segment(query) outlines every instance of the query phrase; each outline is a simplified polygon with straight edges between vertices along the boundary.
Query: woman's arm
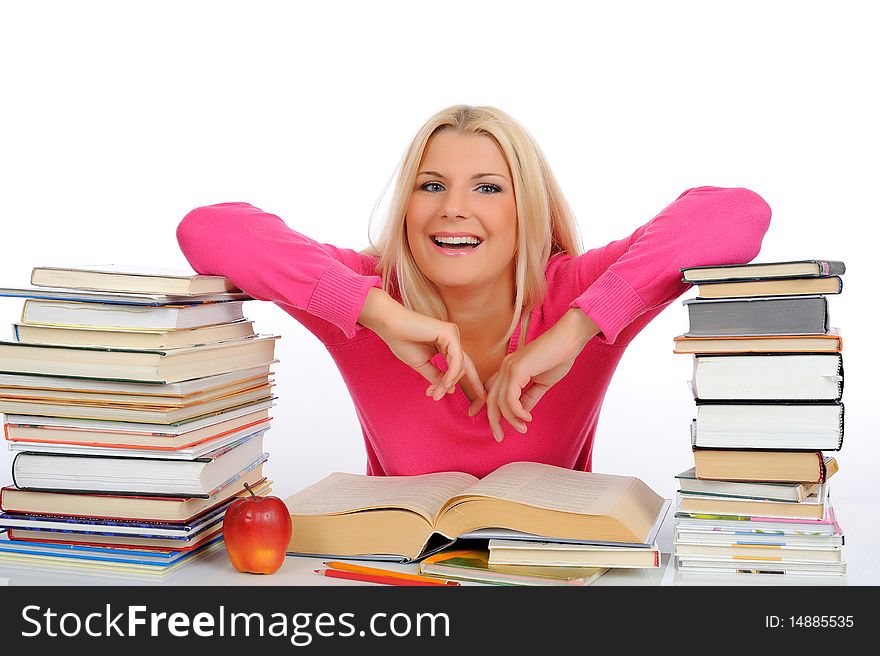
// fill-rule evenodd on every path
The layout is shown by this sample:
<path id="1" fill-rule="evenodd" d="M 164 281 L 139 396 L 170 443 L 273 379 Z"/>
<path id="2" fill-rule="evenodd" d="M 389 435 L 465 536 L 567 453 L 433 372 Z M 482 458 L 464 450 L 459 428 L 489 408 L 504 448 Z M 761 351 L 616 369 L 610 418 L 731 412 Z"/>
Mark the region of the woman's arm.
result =
<path id="1" fill-rule="evenodd" d="M 598 326 L 605 341 L 614 344 L 620 336 L 626 343 L 663 307 L 682 294 L 690 286 L 681 281 L 681 268 L 701 265 L 747 263 L 759 253 L 763 237 L 769 226 L 771 211 L 769 205 L 757 194 L 745 188 L 699 187 L 687 190 L 649 222 L 627 237 L 563 262 L 554 272 L 550 287 L 560 289 L 569 288 L 574 297 L 566 307 L 580 309 Z M 646 321 L 635 321 L 642 316 Z"/>
<path id="2" fill-rule="evenodd" d="M 505 357 L 497 373 L 487 381 L 486 407 L 490 426 L 497 441 L 503 440 L 502 415 L 517 431 L 526 432 L 531 410 L 549 389 L 566 375 L 588 340 L 599 338 L 610 344 L 626 345 L 659 311 L 688 288 L 681 280 L 680 269 L 688 266 L 747 262 L 756 256 L 769 223 L 770 209 L 760 196 L 748 190 L 702 187 L 686 191 L 652 220 L 628 237 L 577 257 L 560 256 L 548 266 L 548 292 L 544 302 L 545 316 L 553 325 L 549 330 Z M 480 399 L 472 404 L 468 414 L 475 414 L 483 403 Z"/>
<path id="3" fill-rule="evenodd" d="M 195 271 L 204 274 L 224 275 L 243 291 L 256 299 L 276 302 L 298 319 L 325 343 L 339 342 L 352 338 L 361 327 L 357 322 L 369 290 L 381 286 L 381 278 L 368 274 L 370 258 L 354 251 L 319 243 L 291 229 L 277 216 L 263 211 L 249 204 L 236 202 L 199 207 L 188 213 L 177 227 L 177 239 L 183 253 Z"/>

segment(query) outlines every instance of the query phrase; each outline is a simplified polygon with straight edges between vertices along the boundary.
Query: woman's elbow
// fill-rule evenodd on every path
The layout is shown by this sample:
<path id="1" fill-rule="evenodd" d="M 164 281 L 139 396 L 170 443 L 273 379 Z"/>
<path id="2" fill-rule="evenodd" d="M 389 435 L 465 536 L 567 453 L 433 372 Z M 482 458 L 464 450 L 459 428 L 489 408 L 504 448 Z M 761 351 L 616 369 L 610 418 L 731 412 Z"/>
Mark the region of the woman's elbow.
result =
<path id="1" fill-rule="evenodd" d="M 736 202 L 738 209 L 736 213 L 739 228 L 744 234 L 745 262 L 752 261 L 760 252 L 763 239 L 769 227 L 772 214 L 771 208 L 764 198 L 757 193 L 746 188 L 737 188 L 732 190 L 737 196 Z"/>
<path id="2" fill-rule="evenodd" d="M 688 189 L 679 198 L 692 194 L 696 196 L 695 200 L 703 210 L 702 216 L 706 221 L 705 226 L 714 242 L 732 249 L 727 256 L 734 263 L 743 263 L 751 261 L 759 254 L 763 238 L 769 228 L 772 211 L 769 205 L 761 195 L 747 188 L 741 187 L 728 188 L 707 186 Z"/>

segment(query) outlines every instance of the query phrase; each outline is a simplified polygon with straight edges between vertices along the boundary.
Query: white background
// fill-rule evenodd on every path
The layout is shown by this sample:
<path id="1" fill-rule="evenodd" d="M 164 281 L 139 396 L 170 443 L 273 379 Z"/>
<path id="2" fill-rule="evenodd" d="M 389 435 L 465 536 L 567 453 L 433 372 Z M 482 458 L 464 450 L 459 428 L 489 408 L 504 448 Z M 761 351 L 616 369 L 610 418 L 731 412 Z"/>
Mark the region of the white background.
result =
<path id="1" fill-rule="evenodd" d="M 170 2 L 0 3 L 0 191 L 3 251 L 0 286 L 25 286 L 32 266 L 111 262 L 186 268 L 174 231 L 186 211 L 203 204 L 244 200 L 279 215 L 296 229 L 321 241 L 358 249 L 366 246 L 370 216 L 409 140 L 429 114 L 455 103 L 495 105 L 519 119 L 541 144 L 575 212 L 586 248 L 601 246 L 646 222 L 687 188 L 703 185 L 746 186 L 763 195 L 774 212 L 759 260 L 840 259 L 847 263 L 843 295 L 830 298 L 832 322 L 844 335 L 846 437 L 834 486 L 838 501 L 864 502 L 877 469 L 876 305 L 872 272 L 877 253 L 878 115 L 877 72 L 880 50 L 866 2 L 639 3 L 489 2 L 448 0 L 437 3 L 384 2 Z M 639 476 L 667 498 L 676 490 L 674 475 L 693 464 L 687 430 L 695 408 L 687 387 L 692 358 L 672 353 L 672 338 L 687 329 L 686 309 L 674 302 L 635 340 L 622 361 L 606 398 L 595 445 L 594 470 Z M 275 492 L 283 497 L 335 470 L 364 472 L 365 460 L 360 429 L 342 378 L 319 342 L 277 306 L 251 301 L 244 308 L 261 332 L 281 334 L 273 428 L 266 437 Z M 18 318 L 22 300 L 0 299 L 0 321 L 7 325 Z M 0 482 L 9 482 L 10 454 L 1 452 Z"/>

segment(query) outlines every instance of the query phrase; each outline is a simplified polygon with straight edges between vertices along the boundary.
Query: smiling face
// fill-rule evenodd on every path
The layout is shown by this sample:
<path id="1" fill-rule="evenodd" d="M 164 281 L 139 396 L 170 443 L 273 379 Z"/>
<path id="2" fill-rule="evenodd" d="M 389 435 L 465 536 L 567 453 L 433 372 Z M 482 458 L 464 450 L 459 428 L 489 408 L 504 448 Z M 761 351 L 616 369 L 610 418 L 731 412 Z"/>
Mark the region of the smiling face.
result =
<path id="1" fill-rule="evenodd" d="M 408 242 L 416 263 L 424 275 L 440 288 L 464 288 L 490 291 L 495 288 L 509 295 L 512 289 L 517 239 L 517 213 L 511 173 L 503 153 L 492 137 L 444 130 L 432 135 L 426 146 L 406 211 L 406 229 Z"/>

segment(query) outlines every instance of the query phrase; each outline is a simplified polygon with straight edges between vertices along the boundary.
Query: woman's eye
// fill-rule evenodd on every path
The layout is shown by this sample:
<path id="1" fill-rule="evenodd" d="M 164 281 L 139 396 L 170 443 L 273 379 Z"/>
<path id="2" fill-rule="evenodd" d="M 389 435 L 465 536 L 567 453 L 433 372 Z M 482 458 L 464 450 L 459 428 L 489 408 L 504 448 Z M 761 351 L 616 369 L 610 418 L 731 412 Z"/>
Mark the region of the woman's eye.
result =
<path id="1" fill-rule="evenodd" d="M 421 188 L 426 191 L 438 191 L 440 190 L 435 188 L 438 187 L 442 189 L 442 185 L 438 183 L 434 182 L 430 182 L 422 185 Z"/>
<path id="2" fill-rule="evenodd" d="M 497 193 L 501 191 L 499 187 L 493 184 L 486 183 L 479 185 L 478 189 L 486 189 L 490 190 L 486 193 Z"/>

